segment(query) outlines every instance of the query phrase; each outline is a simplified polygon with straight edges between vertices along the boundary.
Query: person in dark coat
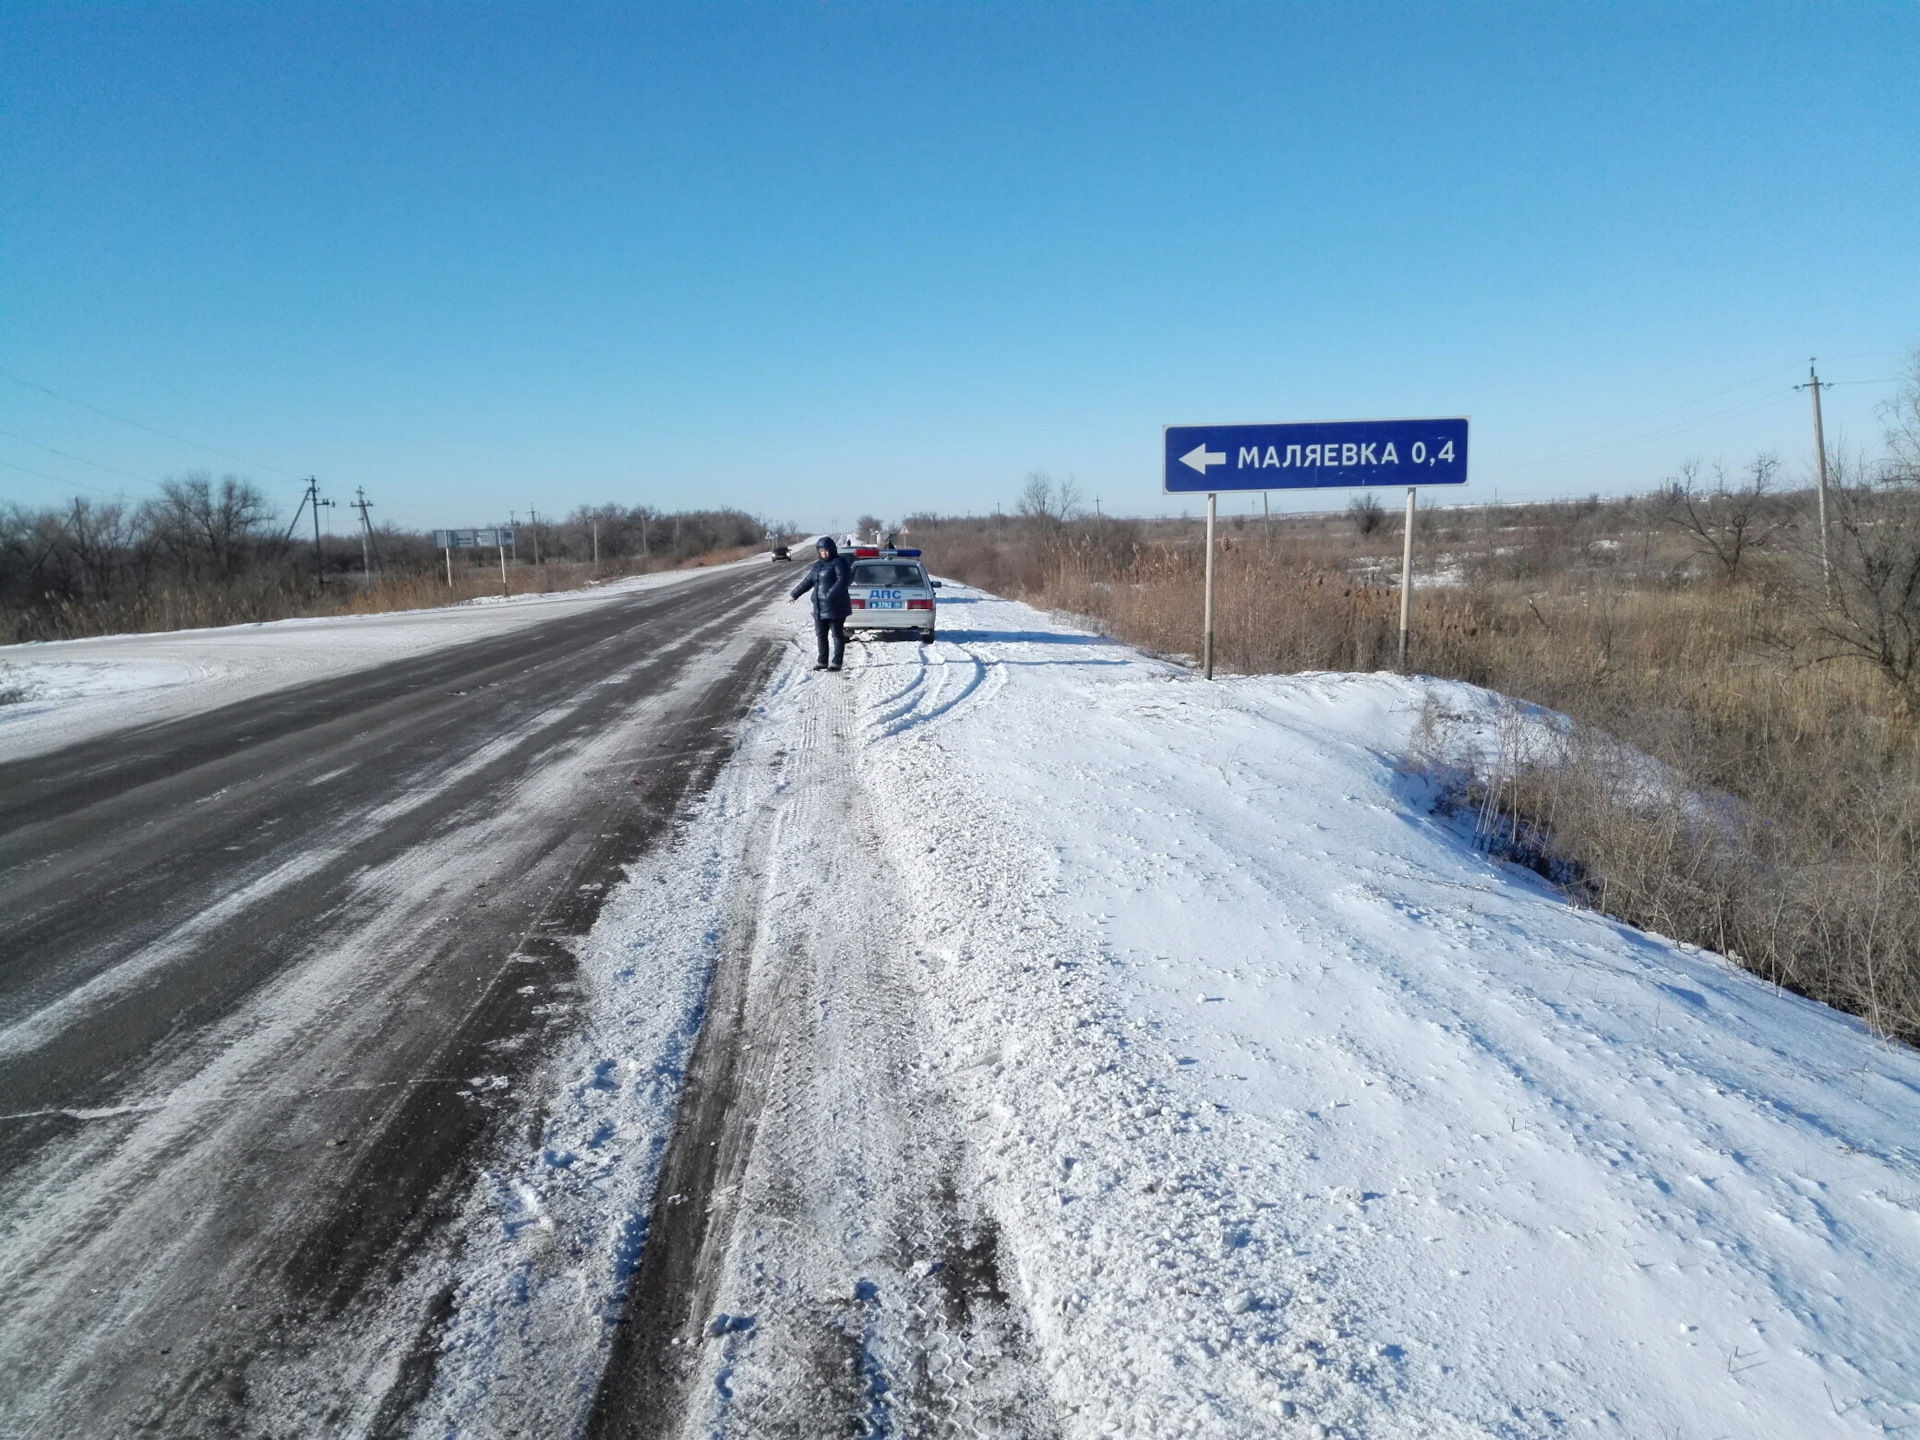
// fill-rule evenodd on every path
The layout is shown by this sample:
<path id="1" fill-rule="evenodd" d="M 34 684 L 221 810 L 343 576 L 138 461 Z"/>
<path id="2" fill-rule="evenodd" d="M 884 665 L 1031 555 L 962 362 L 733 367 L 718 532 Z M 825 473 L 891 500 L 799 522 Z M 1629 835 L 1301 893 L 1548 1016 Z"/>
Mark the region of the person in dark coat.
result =
<path id="1" fill-rule="evenodd" d="M 844 622 L 851 612 L 851 562 L 840 554 L 832 537 L 822 536 L 817 543 L 817 560 L 791 593 L 792 600 L 812 589 L 817 649 L 816 670 L 840 671 L 842 667 L 845 642 Z M 831 662 L 829 658 L 829 636 L 831 640 Z"/>

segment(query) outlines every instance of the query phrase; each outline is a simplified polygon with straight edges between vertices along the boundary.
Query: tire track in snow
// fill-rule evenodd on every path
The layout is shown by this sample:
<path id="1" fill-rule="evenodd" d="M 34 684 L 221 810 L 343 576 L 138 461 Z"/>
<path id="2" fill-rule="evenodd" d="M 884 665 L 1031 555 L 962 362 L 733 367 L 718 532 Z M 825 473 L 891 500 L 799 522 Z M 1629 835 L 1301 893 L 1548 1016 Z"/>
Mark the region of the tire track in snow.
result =
<path id="1" fill-rule="evenodd" d="M 894 696 L 879 702 L 869 723 L 874 739 L 885 739 L 929 725 L 991 699 L 1005 683 L 1004 665 L 983 659 L 967 646 L 948 641 L 937 641 L 921 648 L 921 674 Z M 921 677 L 930 671 L 935 677 L 930 686 Z"/>
<path id="2" fill-rule="evenodd" d="M 595 1437 L 676 1435 L 1045 1435 L 1053 1432 L 1022 1312 L 1006 1288 L 991 1220 L 972 1212 L 954 1178 L 956 1129 L 921 1050 L 903 940 L 889 924 L 888 894 L 900 881 L 877 839 L 854 756 L 871 712 L 859 694 L 871 664 L 796 685 L 790 703 L 808 707 L 786 783 L 761 818 L 769 847 L 735 899 L 744 929 L 729 938 L 655 1200 L 648 1243 L 588 1432 Z M 945 714 L 979 689 L 983 668 L 948 686 L 949 662 L 916 658 L 913 674 L 877 704 Z"/>

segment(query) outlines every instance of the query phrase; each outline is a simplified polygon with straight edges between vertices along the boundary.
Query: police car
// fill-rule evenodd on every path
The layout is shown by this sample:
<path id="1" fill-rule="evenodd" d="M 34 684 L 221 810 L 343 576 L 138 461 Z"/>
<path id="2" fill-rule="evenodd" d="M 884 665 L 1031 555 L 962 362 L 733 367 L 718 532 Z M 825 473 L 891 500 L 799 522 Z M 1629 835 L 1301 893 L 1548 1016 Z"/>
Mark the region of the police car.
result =
<path id="1" fill-rule="evenodd" d="M 850 614 L 844 626 L 850 631 L 917 631 L 921 643 L 931 642 L 936 636 L 935 591 L 942 583 L 927 576 L 919 549 L 855 545 L 851 553 Z"/>

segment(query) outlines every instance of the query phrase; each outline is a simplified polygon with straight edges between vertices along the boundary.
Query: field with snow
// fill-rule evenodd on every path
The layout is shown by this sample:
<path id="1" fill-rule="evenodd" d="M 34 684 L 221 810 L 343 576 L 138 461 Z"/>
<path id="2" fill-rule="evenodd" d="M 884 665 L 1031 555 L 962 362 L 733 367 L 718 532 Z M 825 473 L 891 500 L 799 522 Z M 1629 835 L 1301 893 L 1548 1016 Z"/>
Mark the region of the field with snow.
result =
<path id="1" fill-rule="evenodd" d="M 1493 725 L 1498 699 L 1471 687 L 1382 674 L 1200 679 L 1177 667 L 956 584 L 944 592 L 938 644 L 856 644 L 845 675 L 811 673 L 800 627 L 732 762 L 674 847 L 639 866 L 592 938 L 589 1023 L 555 1081 L 546 1136 L 474 1203 L 475 1245 L 423 1434 L 579 1424 L 641 1240 L 709 975 L 741 951 L 748 1041 L 768 1056 L 738 1170 L 710 1202 L 729 1228 L 707 1238 L 686 1433 L 756 1433 L 839 1392 L 807 1390 L 809 1325 L 848 1335 L 869 1434 L 939 1424 L 1017 1434 L 1042 1410 L 1065 1436 L 1848 1436 L 1919 1426 L 1920 1057 L 1708 955 L 1573 908 L 1535 876 L 1478 854 L 1404 759 L 1430 696 L 1466 729 Z M 994 1243 L 1004 1304 L 959 1321 L 941 1227 Z"/>

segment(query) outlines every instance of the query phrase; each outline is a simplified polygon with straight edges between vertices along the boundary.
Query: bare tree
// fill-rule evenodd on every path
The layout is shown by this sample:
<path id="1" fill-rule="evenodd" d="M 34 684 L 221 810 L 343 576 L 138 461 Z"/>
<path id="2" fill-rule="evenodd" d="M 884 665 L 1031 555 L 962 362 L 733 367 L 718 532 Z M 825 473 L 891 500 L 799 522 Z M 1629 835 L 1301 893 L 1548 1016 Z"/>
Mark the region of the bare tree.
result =
<path id="1" fill-rule="evenodd" d="M 1371 491 L 1350 499 L 1346 512 L 1360 535 L 1369 536 L 1379 530 L 1385 521 L 1385 511 Z"/>
<path id="2" fill-rule="evenodd" d="M 1055 485 L 1055 497 L 1056 517 L 1063 522 L 1072 519 L 1083 510 L 1083 493 L 1073 475 Z"/>
<path id="3" fill-rule="evenodd" d="M 1028 519 L 1057 524 L 1073 517 L 1082 507 L 1082 491 L 1072 477 L 1056 483 L 1046 471 L 1032 471 L 1028 475 L 1017 502 L 1017 513 Z"/>
<path id="4" fill-rule="evenodd" d="M 1032 471 L 1028 475 L 1016 503 L 1017 512 L 1024 518 L 1039 520 L 1054 520 L 1053 482 L 1050 475 L 1043 471 Z"/>
<path id="5" fill-rule="evenodd" d="M 63 543 L 72 559 L 83 594 L 96 599 L 110 598 L 125 558 L 136 548 L 137 526 L 123 504 L 101 504 L 84 498 L 74 498 L 62 520 Z"/>
<path id="6" fill-rule="evenodd" d="M 1715 464 L 1713 488 L 1704 491 L 1699 484 L 1700 461 L 1690 460 L 1681 469 L 1679 478 L 1668 481 L 1665 522 L 1689 536 L 1699 557 L 1716 562 L 1725 581 L 1737 580 L 1742 561 L 1771 542 L 1780 527 L 1766 519 L 1767 501 L 1781 464 L 1777 455 L 1764 451 L 1747 464 L 1745 484 L 1731 485 L 1723 466 Z"/>
<path id="7" fill-rule="evenodd" d="M 229 474 L 216 485 L 207 472 L 194 472 L 182 478 L 162 481 L 160 498 L 147 504 L 143 518 L 150 524 L 161 547 L 172 556 L 183 578 L 202 576 L 218 581 L 232 580 L 244 567 L 250 547 L 273 512 L 264 494 L 249 481 Z"/>

